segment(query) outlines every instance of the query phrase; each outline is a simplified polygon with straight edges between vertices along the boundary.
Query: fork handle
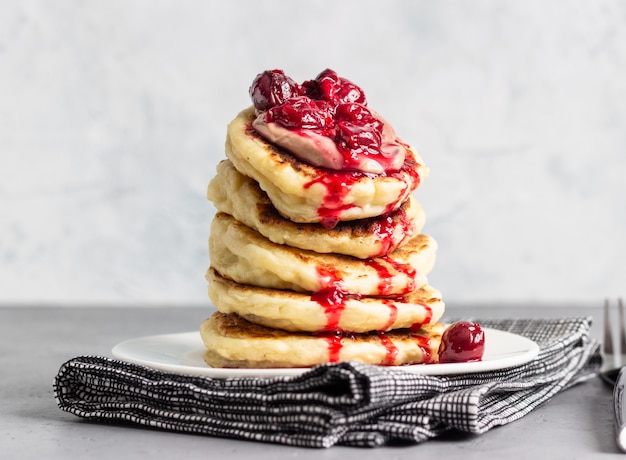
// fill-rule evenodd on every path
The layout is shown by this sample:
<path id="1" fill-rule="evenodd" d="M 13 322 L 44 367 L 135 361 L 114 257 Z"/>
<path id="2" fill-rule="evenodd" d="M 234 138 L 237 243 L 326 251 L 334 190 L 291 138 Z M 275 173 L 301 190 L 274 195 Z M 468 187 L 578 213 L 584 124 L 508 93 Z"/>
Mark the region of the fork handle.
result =
<path id="1" fill-rule="evenodd" d="M 616 440 L 618 445 L 622 451 L 626 452 L 626 366 L 623 366 L 620 371 L 613 390 L 613 398 L 616 422 Z"/>

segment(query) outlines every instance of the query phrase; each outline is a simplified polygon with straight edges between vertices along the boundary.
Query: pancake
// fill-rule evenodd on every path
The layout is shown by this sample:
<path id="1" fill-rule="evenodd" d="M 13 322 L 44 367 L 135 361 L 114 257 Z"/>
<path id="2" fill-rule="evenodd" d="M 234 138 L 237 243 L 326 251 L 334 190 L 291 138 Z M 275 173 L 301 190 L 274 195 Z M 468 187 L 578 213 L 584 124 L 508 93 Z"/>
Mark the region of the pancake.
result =
<path id="1" fill-rule="evenodd" d="M 416 290 L 427 283 L 426 276 L 434 266 L 437 246 L 435 241 L 427 235 L 418 235 L 405 245 L 384 257 L 362 260 L 350 256 L 334 254 L 322 254 L 273 243 L 254 230 L 241 223 L 227 213 L 217 213 L 212 222 L 209 243 L 211 266 L 224 276 L 238 283 L 276 289 L 289 289 L 301 292 L 315 292 L 338 285 L 345 291 L 354 294 L 377 296 L 400 295 Z"/>
<path id="2" fill-rule="evenodd" d="M 443 323 L 437 323 L 429 327 L 414 331 L 405 329 L 383 333 L 344 335 L 317 335 L 302 333 L 292 333 L 256 325 L 234 314 L 225 314 L 217 312 L 202 323 L 200 329 L 202 339 L 207 349 L 204 355 L 205 360 L 211 367 L 267 368 L 311 367 L 320 364 L 342 361 L 357 361 L 377 365 L 399 365 L 432 363 L 438 360 L 438 350 L 444 328 Z"/>
<path id="3" fill-rule="evenodd" d="M 334 228 L 328 229 L 317 223 L 295 223 L 280 215 L 267 196 L 253 179 L 239 173 L 230 160 L 224 160 L 217 165 L 217 174 L 208 185 L 207 196 L 219 211 L 229 214 L 275 243 L 323 253 L 335 253 L 349 255 L 360 258 L 369 258 L 385 255 L 396 249 L 422 230 L 425 222 L 425 213 L 416 199 L 412 195 L 396 210 L 386 215 L 363 219 L 339 222 Z"/>
<path id="4" fill-rule="evenodd" d="M 223 277 L 211 267 L 207 272 L 208 294 L 213 304 L 222 313 L 235 313 L 251 322 L 269 327 L 291 331 L 318 332 L 324 330 L 337 330 L 360 333 L 374 331 L 387 331 L 400 328 L 414 328 L 421 325 L 434 324 L 442 317 L 445 308 L 439 291 L 427 285 L 404 296 L 392 297 L 372 297 L 345 295 L 339 291 L 330 289 L 313 295 L 287 290 L 270 289 L 251 285 L 240 284 Z"/>
<path id="5" fill-rule="evenodd" d="M 228 126 L 225 150 L 227 156 L 239 172 L 254 179 L 267 194 L 271 202 L 281 215 L 295 222 L 320 222 L 327 227 L 331 227 L 341 220 L 351 220 L 383 215 L 399 208 L 427 175 L 428 169 L 415 151 L 408 147 L 408 156 L 400 172 L 387 174 L 374 174 L 355 171 L 331 171 L 302 162 L 288 152 L 267 142 L 251 128 L 255 110 L 251 107 L 241 112 Z"/>

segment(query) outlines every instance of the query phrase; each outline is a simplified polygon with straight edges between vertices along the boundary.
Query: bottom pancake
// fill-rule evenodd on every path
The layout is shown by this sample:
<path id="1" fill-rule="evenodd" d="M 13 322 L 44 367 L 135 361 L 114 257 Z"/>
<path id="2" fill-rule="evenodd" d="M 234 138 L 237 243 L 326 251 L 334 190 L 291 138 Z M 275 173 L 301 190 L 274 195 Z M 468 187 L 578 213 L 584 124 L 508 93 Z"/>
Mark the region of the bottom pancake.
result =
<path id="1" fill-rule="evenodd" d="M 376 365 L 390 366 L 434 363 L 438 361 L 438 350 L 444 328 L 442 322 L 416 330 L 402 329 L 381 333 L 355 334 L 316 334 L 281 331 L 252 323 L 237 315 L 217 312 L 201 324 L 200 331 L 202 339 L 207 349 L 203 359 L 211 366 L 218 368 L 279 368 L 310 367 L 321 364 L 345 361 L 356 361 Z"/>

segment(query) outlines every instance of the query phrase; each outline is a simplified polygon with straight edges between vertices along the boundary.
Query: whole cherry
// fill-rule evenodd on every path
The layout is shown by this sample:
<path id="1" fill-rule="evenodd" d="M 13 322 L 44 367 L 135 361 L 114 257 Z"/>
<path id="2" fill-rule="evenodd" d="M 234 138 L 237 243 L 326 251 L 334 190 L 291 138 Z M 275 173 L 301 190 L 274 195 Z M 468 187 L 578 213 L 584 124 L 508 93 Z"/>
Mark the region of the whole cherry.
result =
<path id="1" fill-rule="evenodd" d="M 452 324 L 446 328 L 443 334 L 439 348 L 439 363 L 452 363 L 476 361 L 480 361 L 483 356 L 485 339 L 484 332 L 479 324 L 469 321 L 459 321 Z"/>
<path id="2" fill-rule="evenodd" d="M 298 84 L 281 70 L 274 69 L 265 71 L 257 75 L 252 84 L 249 90 L 249 94 L 256 109 L 264 111 L 300 94 L 300 88 Z"/>

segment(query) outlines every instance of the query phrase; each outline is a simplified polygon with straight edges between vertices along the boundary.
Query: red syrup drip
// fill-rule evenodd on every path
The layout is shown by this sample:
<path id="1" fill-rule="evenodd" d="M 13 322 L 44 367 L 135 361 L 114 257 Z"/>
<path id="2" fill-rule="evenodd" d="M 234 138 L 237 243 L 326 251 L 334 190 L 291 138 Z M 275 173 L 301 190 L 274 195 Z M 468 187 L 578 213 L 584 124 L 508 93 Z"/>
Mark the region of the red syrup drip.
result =
<path id="1" fill-rule="evenodd" d="M 326 317 L 326 324 L 322 330 L 322 332 L 327 331 L 340 331 L 339 325 L 345 307 L 346 293 L 337 287 L 330 287 L 311 294 L 311 299 L 319 304 L 323 307 Z"/>
<path id="2" fill-rule="evenodd" d="M 378 221 L 378 224 L 373 230 L 374 235 L 380 240 L 381 244 L 381 249 L 378 256 L 386 255 L 392 250 L 393 244 L 394 222 L 394 218 L 390 215 L 386 215 Z M 403 222 L 407 220 L 406 217 L 406 213 L 404 212 L 404 217 Z"/>
<path id="3" fill-rule="evenodd" d="M 399 141 L 400 143 L 405 149 L 407 153 L 404 163 L 401 170 L 408 174 L 412 177 L 416 189 L 421 182 L 421 178 L 418 172 L 417 167 L 419 164 L 415 159 L 408 144 Z"/>
<path id="4" fill-rule="evenodd" d="M 363 260 L 364 264 L 376 270 L 379 280 L 377 288 L 377 295 L 389 295 L 393 287 L 392 283 L 392 279 L 393 275 L 389 269 L 385 264 L 381 263 L 381 258 L 377 259 L 367 259 Z M 383 259 L 386 260 L 387 258 Z"/>
<path id="5" fill-rule="evenodd" d="M 422 304 L 421 303 L 422 306 L 425 310 L 425 316 L 423 321 L 415 323 L 409 328 L 413 331 L 418 331 L 423 325 L 428 324 L 431 322 L 432 318 L 432 310 L 428 305 Z"/>
<path id="6" fill-rule="evenodd" d="M 386 366 L 390 366 L 394 365 L 398 353 L 398 349 L 390 338 L 383 332 L 378 332 L 378 337 L 386 351 L 385 359 L 382 364 Z"/>
<path id="7" fill-rule="evenodd" d="M 377 225 L 372 230 L 373 234 L 377 236 L 381 243 L 381 249 L 377 256 L 383 256 L 388 254 L 396 248 L 396 245 L 393 238 L 397 228 L 400 228 L 403 238 L 409 234 L 411 229 L 411 222 L 404 208 L 399 209 L 387 214 L 376 221 Z"/>
<path id="8" fill-rule="evenodd" d="M 326 317 L 326 323 L 324 327 L 315 334 L 326 339 L 329 357 L 329 362 L 333 363 L 339 361 L 342 345 L 342 332 L 339 326 L 343 312 L 345 309 L 345 292 L 336 287 L 330 287 L 311 294 L 311 299 L 319 304 L 324 310 Z"/>
<path id="9" fill-rule="evenodd" d="M 430 339 L 426 337 L 418 335 L 413 335 L 412 337 L 417 343 L 417 345 L 420 349 L 423 355 L 423 364 L 429 364 L 433 362 L 433 358 L 431 348 Z"/>
<path id="10" fill-rule="evenodd" d="M 418 188 L 421 182 L 421 178 L 417 169 L 418 164 L 410 153 L 409 146 L 406 144 L 402 143 L 406 150 L 407 155 L 400 171 L 394 172 L 386 172 L 387 176 L 395 179 L 404 184 L 401 192 L 398 196 L 398 199 L 386 206 L 384 214 L 391 212 L 398 208 L 400 199 L 404 198 L 409 184 L 405 179 L 404 174 L 408 174 L 412 179 L 412 191 Z"/>
<path id="11" fill-rule="evenodd" d="M 346 305 L 346 301 L 351 298 L 359 298 L 360 296 L 346 292 L 341 287 L 341 278 L 335 269 L 330 268 L 318 267 L 317 271 L 322 288 L 311 295 L 311 300 L 317 302 L 324 310 L 326 318 L 326 322 L 325 326 L 314 334 L 325 339 L 328 347 L 329 362 L 333 363 L 339 361 L 342 347 L 342 339 L 351 337 L 340 328 L 341 319 Z"/>
<path id="12" fill-rule="evenodd" d="M 399 273 L 403 273 L 409 280 L 403 290 L 396 294 L 406 294 L 415 290 L 415 281 L 417 273 L 414 267 L 409 264 L 400 263 L 387 256 L 374 259 L 368 259 L 364 260 L 364 264 L 376 270 L 379 278 L 378 291 L 378 295 L 389 295 L 393 287 L 392 281 L 393 277 L 390 267 Z"/>
<path id="13" fill-rule="evenodd" d="M 327 342 L 329 358 L 329 363 L 335 363 L 340 360 L 340 356 L 341 350 L 343 346 L 342 343 L 343 335 L 340 333 L 336 334 L 325 334 L 325 338 Z"/>
<path id="14" fill-rule="evenodd" d="M 364 173 L 354 171 L 342 172 L 333 171 L 332 173 L 325 171 L 315 179 L 308 182 L 303 186 L 307 189 L 316 184 L 320 184 L 325 187 L 326 191 L 321 205 L 317 211 L 318 215 L 321 219 L 320 223 L 327 229 L 334 228 L 340 220 L 342 212 L 355 207 L 355 205 L 343 203 L 345 198 L 351 190 L 352 186 L 364 176 Z"/>
<path id="15" fill-rule="evenodd" d="M 408 264 L 401 263 L 389 258 L 386 258 L 389 264 L 391 264 L 396 271 L 400 272 L 405 274 L 409 280 L 405 289 L 404 292 L 407 293 L 414 291 L 416 287 L 416 283 L 417 271 L 412 265 Z"/>
<path id="16" fill-rule="evenodd" d="M 394 324 L 397 320 L 398 314 L 398 309 L 396 305 L 390 300 L 385 298 L 384 303 L 389 307 L 390 313 L 389 318 L 386 324 L 381 328 L 379 332 L 383 332 L 389 330 Z"/>
<path id="17" fill-rule="evenodd" d="M 326 190 L 321 206 L 317 210 L 318 215 L 321 219 L 320 223 L 326 228 L 334 228 L 341 219 L 341 213 L 357 206 L 344 202 L 345 198 L 349 193 L 354 184 L 365 177 L 373 177 L 377 175 L 351 170 L 343 171 L 335 171 L 323 170 L 322 174 L 304 185 L 305 190 L 316 184 L 321 184 Z M 405 197 L 406 190 L 409 185 L 405 180 L 404 173 L 409 174 L 413 179 L 414 189 L 419 185 L 421 179 L 415 167 L 416 163 L 413 158 L 407 158 L 400 171 L 380 174 L 395 179 L 403 184 L 403 188 L 397 199 L 386 206 L 383 214 L 388 214 L 398 209 L 400 203 L 400 199 Z M 405 214 L 403 221 L 407 232 L 410 224 Z M 386 230 L 390 232 L 388 223 Z M 391 238 L 386 236 L 389 241 Z"/>

